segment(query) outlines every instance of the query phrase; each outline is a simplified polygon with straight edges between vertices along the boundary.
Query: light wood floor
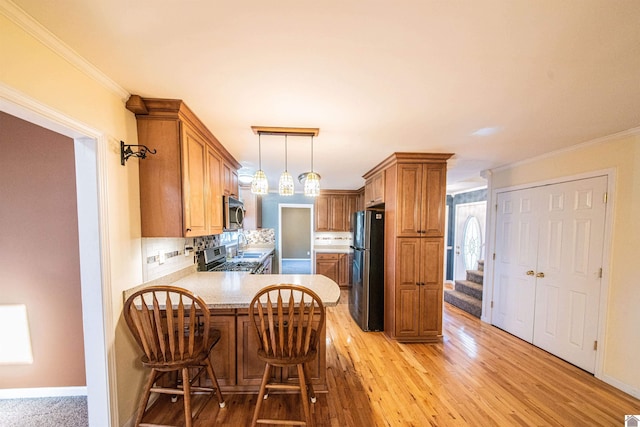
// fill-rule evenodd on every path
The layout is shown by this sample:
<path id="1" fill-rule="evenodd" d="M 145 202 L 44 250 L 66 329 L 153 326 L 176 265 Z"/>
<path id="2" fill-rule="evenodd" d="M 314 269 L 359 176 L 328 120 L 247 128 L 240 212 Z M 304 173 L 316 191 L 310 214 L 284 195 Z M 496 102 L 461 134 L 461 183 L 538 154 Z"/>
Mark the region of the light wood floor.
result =
<path id="1" fill-rule="evenodd" d="M 526 425 L 547 426 L 623 426 L 625 414 L 640 414 L 640 401 L 596 379 L 591 375 L 555 357 L 473 317 L 445 303 L 443 342 L 436 344 L 400 344 L 390 340 L 382 333 L 363 333 L 349 317 L 346 292 L 341 305 L 328 309 L 327 340 L 328 394 L 318 394 L 318 402 L 312 406 L 316 427 L 375 426 L 447 426 L 451 425 L 500 426 Z M 220 410 L 215 400 L 211 400 L 195 422 L 195 426 L 249 426 L 255 402 L 255 395 L 226 395 L 227 407 Z M 301 414 L 298 395 L 271 395 L 264 405 L 265 414 L 276 417 Z M 174 404 L 161 403 L 148 421 L 180 423 L 181 400 Z"/>

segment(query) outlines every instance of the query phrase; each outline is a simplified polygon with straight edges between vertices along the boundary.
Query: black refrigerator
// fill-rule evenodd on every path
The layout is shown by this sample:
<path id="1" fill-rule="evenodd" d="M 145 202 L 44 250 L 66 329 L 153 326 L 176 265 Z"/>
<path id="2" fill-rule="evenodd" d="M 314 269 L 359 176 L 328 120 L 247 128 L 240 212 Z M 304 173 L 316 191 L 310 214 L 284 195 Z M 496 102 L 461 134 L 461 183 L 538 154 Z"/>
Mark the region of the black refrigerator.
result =
<path id="1" fill-rule="evenodd" d="M 349 296 L 349 307 L 351 315 L 363 331 L 382 331 L 384 327 L 384 211 L 379 211 L 366 210 L 353 213 L 353 276 Z"/>

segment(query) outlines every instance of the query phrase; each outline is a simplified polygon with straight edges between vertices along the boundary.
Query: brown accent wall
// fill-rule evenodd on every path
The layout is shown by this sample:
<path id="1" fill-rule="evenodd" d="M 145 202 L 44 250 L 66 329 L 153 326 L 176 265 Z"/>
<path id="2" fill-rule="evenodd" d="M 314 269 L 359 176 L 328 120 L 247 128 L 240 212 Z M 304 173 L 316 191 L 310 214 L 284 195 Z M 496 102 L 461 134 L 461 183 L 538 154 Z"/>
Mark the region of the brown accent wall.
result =
<path id="1" fill-rule="evenodd" d="M 27 306 L 34 361 L 31 365 L 0 365 L 0 388 L 17 388 L 86 386 L 84 358 L 77 220 L 77 210 L 73 140 L 1 112 L 0 113 L 0 304 L 23 304 Z"/>

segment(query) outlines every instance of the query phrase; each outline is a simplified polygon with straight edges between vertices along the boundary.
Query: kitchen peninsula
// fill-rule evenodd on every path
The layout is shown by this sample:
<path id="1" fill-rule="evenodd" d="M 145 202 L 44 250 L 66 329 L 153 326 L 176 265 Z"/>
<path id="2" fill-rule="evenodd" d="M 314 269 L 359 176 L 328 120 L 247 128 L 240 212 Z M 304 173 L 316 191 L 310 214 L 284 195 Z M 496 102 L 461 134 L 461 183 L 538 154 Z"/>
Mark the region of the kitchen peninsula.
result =
<path id="1" fill-rule="evenodd" d="M 340 290 L 336 282 L 322 275 L 271 275 L 251 274 L 243 272 L 195 272 L 173 282 L 165 284 L 187 289 L 204 299 L 211 311 L 211 325 L 221 331 L 221 338 L 212 353 L 212 360 L 222 392 L 257 392 L 264 372 L 264 363 L 257 358 L 258 343 L 253 324 L 248 315 L 248 307 L 253 297 L 260 289 L 273 284 L 295 284 L 307 287 L 317 293 L 325 307 L 336 306 L 340 298 Z M 326 328 L 322 329 L 319 343 L 318 360 L 308 368 L 316 391 L 326 391 Z M 297 370 L 278 369 L 274 374 L 282 382 L 297 382 Z M 146 284 L 124 291 L 125 300 L 134 292 L 146 286 Z"/>

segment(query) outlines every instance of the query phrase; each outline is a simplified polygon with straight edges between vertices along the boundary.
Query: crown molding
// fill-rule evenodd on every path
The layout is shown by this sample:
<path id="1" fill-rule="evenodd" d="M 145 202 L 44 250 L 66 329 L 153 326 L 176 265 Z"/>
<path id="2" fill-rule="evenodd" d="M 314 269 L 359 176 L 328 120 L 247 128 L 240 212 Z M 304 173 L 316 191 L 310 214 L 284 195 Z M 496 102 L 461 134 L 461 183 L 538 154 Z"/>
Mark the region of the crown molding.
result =
<path id="1" fill-rule="evenodd" d="M 552 151 L 530 158 L 497 167 L 481 171 L 481 175 L 488 173 L 500 172 L 549 158 L 551 158 L 561 154 L 579 150 L 590 146 L 608 142 L 623 138 L 629 136 L 640 136 L 640 127 L 636 127 L 629 129 L 612 134 L 603 136 L 567 147 Z"/>
<path id="2" fill-rule="evenodd" d="M 81 71 L 118 96 L 125 102 L 129 97 L 129 93 L 126 90 L 81 56 L 74 50 L 14 3 L 9 0 L 0 0 L 0 13 L 10 20 L 61 57 Z"/>

